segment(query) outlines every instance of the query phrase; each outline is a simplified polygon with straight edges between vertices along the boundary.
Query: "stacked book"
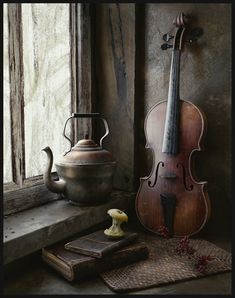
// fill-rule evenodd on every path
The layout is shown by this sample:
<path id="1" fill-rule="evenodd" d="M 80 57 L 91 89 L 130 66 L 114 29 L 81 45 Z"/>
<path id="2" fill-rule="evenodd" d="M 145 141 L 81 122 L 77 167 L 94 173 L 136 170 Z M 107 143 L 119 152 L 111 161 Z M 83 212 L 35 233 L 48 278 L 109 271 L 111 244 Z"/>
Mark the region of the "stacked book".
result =
<path id="1" fill-rule="evenodd" d="M 99 273 L 124 266 L 140 260 L 146 259 L 148 256 L 148 249 L 144 243 L 138 241 L 138 234 L 129 232 L 122 238 L 115 240 L 110 239 L 105 235 L 103 230 L 97 231 L 70 241 L 62 242 L 46 247 L 42 249 L 42 259 L 64 277 L 69 281 L 78 281 L 90 276 L 93 276 Z"/>

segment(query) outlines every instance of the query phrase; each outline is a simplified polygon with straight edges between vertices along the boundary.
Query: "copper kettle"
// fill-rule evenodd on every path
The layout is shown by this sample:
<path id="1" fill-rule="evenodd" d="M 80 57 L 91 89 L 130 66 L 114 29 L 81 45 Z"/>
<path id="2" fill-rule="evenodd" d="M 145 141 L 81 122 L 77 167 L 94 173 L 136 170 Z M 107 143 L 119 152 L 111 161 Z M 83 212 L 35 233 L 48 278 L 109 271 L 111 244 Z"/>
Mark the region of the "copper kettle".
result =
<path id="1" fill-rule="evenodd" d="M 70 150 L 65 153 L 55 164 L 56 170 L 59 177 L 59 181 L 54 181 L 51 176 L 51 170 L 53 162 L 53 155 L 49 146 L 43 149 L 47 154 L 48 162 L 43 176 L 45 184 L 49 190 L 56 193 L 60 193 L 73 204 L 80 205 L 95 205 L 100 204 L 106 201 L 112 189 L 112 183 L 114 172 L 116 167 L 116 163 L 110 152 L 104 149 L 102 145 L 103 139 L 109 134 L 109 130 L 107 122 L 104 118 L 100 117 L 100 113 L 93 113 L 85 114 L 73 113 L 66 121 L 64 126 L 63 135 L 71 144 Z M 78 141 L 76 145 L 72 147 L 72 141 L 65 135 L 65 131 L 67 123 L 71 118 L 98 118 L 102 120 L 105 127 L 105 133 L 100 140 L 100 144 L 98 146 L 91 138 L 90 140 L 87 135 L 84 139 Z"/>

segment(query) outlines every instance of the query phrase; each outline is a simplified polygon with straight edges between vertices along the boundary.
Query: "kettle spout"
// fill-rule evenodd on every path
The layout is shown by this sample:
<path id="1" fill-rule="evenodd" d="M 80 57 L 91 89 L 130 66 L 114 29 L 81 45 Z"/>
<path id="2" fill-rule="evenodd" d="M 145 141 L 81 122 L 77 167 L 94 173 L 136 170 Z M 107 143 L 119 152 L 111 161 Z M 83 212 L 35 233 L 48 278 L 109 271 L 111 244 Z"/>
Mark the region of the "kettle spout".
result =
<path id="1" fill-rule="evenodd" d="M 48 189 L 49 190 L 55 193 L 63 193 L 65 190 L 65 186 L 66 184 L 64 180 L 55 181 L 52 179 L 51 172 L 53 161 L 53 154 L 50 148 L 51 147 L 45 147 L 45 148 L 41 150 L 46 152 L 48 161 L 46 167 L 45 171 L 43 175 L 44 182 L 46 186 Z"/>

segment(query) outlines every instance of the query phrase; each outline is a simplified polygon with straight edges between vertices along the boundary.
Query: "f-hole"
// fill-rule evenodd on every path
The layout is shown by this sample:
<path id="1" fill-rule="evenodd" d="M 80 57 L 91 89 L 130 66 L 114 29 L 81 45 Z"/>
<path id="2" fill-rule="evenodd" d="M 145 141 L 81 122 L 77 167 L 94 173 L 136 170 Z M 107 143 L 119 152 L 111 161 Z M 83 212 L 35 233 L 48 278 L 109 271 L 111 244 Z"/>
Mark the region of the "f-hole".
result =
<path id="1" fill-rule="evenodd" d="M 191 191 L 193 190 L 193 186 L 192 184 L 187 187 L 186 182 L 186 172 L 183 164 L 179 163 L 178 162 L 176 166 L 178 169 L 180 165 L 181 166 L 183 174 L 183 182 L 184 186 L 187 191 Z"/>
<path id="2" fill-rule="evenodd" d="M 164 167 L 164 162 L 160 161 L 157 165 L 155 173 L 155 178 L 153 183 L 153 185 L 151 181 L 148 181 L 148 186 L 152 188 L 153 187 L 156 185 L 157 180 L 158 176 L 158 172 L 160 164 L 162 164 L 162 167 Z"/>

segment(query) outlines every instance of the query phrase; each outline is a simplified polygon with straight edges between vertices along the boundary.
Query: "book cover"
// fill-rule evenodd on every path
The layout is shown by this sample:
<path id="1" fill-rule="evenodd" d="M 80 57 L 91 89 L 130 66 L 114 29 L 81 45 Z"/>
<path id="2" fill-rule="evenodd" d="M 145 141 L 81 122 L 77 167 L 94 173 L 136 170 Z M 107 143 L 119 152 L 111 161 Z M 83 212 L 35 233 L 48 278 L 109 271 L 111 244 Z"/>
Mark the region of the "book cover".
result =
<path id="1" fill-rule="evenodd" d="M 138 238 L 138 234 L 129 232 L 125 234 L 125 236 L 119 239 L 115 239 L 115 240 L 110 239 L 105 235 L 103 230 L 100 230 L 81 237 L 65 244 L 65 249 L 82 254 L 98 258 L 102 258 L 112 252 L 132 242 Z"/>
<path id="2" fill-rule="evenodd" d="M 142 260 L 148 258 L 148 249 L 144 242 L 135 242 L 134 244 L 130 244 L 124 248 L 122 248 L 106 256 L 101 259 L 88 256 L 69 251 L 64 248 L 64 243 L 55 244 L 42 249 L 42 258 L 47 264 L 53 268 L 60 274 L 69 281 L 78 281 L 83 279 L 87 277 L 96 275 L 102 272 L 108 271 L 115 268 L 119 268 L 128 264 Z"/>

